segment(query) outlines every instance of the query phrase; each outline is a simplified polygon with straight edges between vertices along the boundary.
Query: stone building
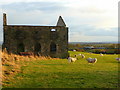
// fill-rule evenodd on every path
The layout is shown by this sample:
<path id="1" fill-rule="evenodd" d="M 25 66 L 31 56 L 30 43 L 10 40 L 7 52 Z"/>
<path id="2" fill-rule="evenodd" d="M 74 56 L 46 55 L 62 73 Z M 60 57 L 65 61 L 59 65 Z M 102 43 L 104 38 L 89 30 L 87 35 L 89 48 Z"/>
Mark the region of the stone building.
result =
<path id="1" fill-rule="evenodd" d="M 48 56 L 61 58 L 65 58 L 69 56 L 68 51 L 68 28 L 64 22 L 61 16 L 59 18 L 56 26 L 44 26 L 22 25 L 7 25 L 7 20 L 5 12 L 3 15 L 3 29 L 4 37 L 2 49 L 6 49 L 8 53 L 19 54 L 21 53 L 19 52 L 31 52 L 38 55 L 38 54 L 44 56 Z"/>

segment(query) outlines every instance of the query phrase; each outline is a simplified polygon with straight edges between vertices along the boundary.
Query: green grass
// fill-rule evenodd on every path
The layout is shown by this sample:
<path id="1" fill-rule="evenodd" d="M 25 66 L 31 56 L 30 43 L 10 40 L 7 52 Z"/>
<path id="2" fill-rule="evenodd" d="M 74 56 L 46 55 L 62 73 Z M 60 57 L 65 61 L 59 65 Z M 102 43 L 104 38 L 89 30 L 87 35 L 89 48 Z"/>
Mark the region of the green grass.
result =
<path id="1" fill-rule="evenodd" d="M 98 54 L 93 54 L 82 52 L 69 52 L 71 56 L 75 56 L 73 55 L 81 53 L 83 54 L 87 57 L 83 59 L 79 56 L 77 61 L 73 63 L 68 63 L 67 59 L 48 60 L 44 60 L 38 61 L 40 60 L 30 61 L 20 61 L 22 62 L 18 63 L 22 65 L 21 69 L 21 73 L 19 73 L 15 75 L 12 76 L 14 77 L 9 77 L 5 82 L 4 80 L 5 85 L 2 86 L 5 88 L 117 88 L 118 86 L 118 65 L 119 63 L 114 59 L 119 56 L 115 55 L 107 55 L 101 56 Z M 98 59 L 97 63 L 93 64 L 88 64 L 88 63 L 85 59 L 89 57 L 96 58 Z"/>

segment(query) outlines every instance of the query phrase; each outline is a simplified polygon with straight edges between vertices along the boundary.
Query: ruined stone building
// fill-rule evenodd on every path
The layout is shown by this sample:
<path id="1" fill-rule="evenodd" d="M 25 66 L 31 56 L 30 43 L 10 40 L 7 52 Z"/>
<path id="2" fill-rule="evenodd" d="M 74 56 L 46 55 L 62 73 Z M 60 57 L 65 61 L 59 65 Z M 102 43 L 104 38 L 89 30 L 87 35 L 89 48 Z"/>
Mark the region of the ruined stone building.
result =
<path id="1" fill-rule="evenodd" d="M 21 52 L 31 52 L 35 54 L 38 54 L 44 56 L 49 56 L 53 57 L 64 58 L 68 57 L 68 28 L 64 22 L 61 16 L 59 18 L 56 26 L 44 26 L 22 25 L 7 25 L 7 20 L 5 12 L 3 15 L 3 29 L 4 37 L 2 49 L 6 49 L 8 53 L 19 54 Z"/>

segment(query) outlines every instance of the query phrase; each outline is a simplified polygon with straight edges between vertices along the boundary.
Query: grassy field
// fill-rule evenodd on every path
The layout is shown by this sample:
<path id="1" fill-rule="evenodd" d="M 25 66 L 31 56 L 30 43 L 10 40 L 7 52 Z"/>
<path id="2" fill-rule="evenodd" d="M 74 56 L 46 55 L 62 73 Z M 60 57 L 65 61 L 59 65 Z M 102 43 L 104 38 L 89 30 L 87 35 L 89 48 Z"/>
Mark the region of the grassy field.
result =
<path id="1" fill-rule="evenodd" d="M 117 55 L 107 55 L 101 56 L 98 54 L 93 54 L 82 52 L 69 52 L 71 56 L 74 56 L 76 54 L 82 53 L 87 57 L 83 59 L 79 56 L 77 61 L 73 63 L 68 63 L 67 59 L 51 59 L 51 58 L 47 60 L 47 59 L 41 60 L 35 59 L 37 60 L 26 60 L 16 61 L 15 63 L 20 66 L 20 72 L 13 74 L 7 75 L 7 76 L 3 81 L 3 88 L 118 88 L 118 65 L 119 63 L 114 59 L 119 56 Z M 89 57 L 96 58 L 98 59 L 97 63 L 93 64 L 88 64 L 88 63 L 85 59 Z M 10 69 L 10 67 L 6 65 L 7 68 Z"/>

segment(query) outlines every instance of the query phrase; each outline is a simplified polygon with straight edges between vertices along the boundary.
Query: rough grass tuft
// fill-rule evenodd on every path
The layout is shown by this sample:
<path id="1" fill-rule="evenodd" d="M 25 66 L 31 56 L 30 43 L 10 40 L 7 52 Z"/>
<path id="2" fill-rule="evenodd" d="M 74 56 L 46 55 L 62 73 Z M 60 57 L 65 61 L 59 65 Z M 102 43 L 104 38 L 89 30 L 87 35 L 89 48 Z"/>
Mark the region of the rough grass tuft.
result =
<path id="1" fill-rule="evenodd" d="M 1 74 L 0 79 L 1 77 L 3 81 L 3 85 L 5 85 L 4 80 L 5 82 L 8 78 L 9 76 L 9 78 L 13 77 L 14 74 L 22 72 L 21 71 L 21 66 L 27 66 L 25 65 L 26 63 L 27 62 L 34 61 L 38 60 L 36 61 L 43 60 L 50 60 L 55 58 L 40 56 L 41 57 L 35 56 L 22 56 L 13 54 L 9 54 L 5 51 L 2 52 L 0 52 L 1 54 L 2 68 L 2 76 Z M 22 64 L 19 63 L 22 62 Z"/>

